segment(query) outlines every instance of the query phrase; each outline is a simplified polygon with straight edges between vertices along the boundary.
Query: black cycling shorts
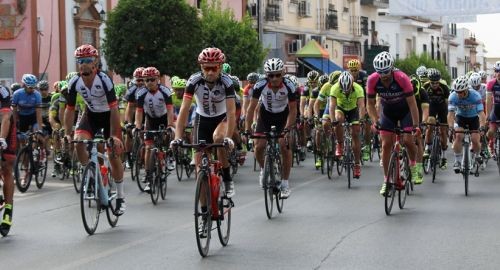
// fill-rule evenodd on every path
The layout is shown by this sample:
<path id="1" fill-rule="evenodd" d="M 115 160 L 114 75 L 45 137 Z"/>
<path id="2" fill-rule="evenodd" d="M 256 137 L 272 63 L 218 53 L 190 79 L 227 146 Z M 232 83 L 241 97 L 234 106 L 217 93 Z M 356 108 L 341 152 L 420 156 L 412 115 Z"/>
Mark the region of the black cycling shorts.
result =
<path id="1" fill-rule="evenodd" d="M 97 113 L 89 111 L 87 108 L 84 112 L 77 123 L 76 128 L 75 134 L 87 134 L 90 138 L 94 138 L 97 133 L 103 134 L 105 139 L 110 138 L 110 119 L 111 113 L 110 111 Z"/>
<path id="2" fill-rule="evenodd" d="M 268 111 L 262 105 L 259 111 L 259 115 L 255 132 L 258 133 L 270 132 L 272 126 L 276 126 L 276 130 L 278 134 L 282 132 L 285 127 L 287 120 L 289 112 L 288 106 L 283 112 L 277 113 L 272 113 Z"/>
<path id="3" fill-rule="evenodd" d="M 194 120 L 193 131 L 193 143 L 195 144 L 199 143 L 200 140 L 204 140 L 207 144 L 213 143 L 213 135 L 218 125 L 222 122 L 226 120 L 226 115 L 225 113 L 219 116 L 213 117 L 206 117 L 199 115 L 197 112 Z"/>

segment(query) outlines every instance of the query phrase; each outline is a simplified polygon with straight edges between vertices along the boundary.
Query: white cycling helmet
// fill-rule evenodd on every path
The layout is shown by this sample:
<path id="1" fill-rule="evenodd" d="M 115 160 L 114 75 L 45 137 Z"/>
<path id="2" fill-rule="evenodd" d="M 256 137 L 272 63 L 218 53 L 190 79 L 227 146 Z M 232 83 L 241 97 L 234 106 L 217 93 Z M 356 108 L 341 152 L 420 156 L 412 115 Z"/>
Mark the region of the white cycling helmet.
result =
<path id="1" fill-rule="evenodd" d="M 459 76 L 454 82 L 454 88 L 455 92 L 462 92 L 468 89 L 469 87 L 469 85 L 468 80 L 466 76 Z"/>
<path id="2" fill-rule="evenodd" d="M 389 52 L 384 51 L 380 53 L 374 58 L 373 63 L 374 69 L 378 72 L 383 72 L 392 69 L 394 65 L 394 60 L 392 56 Z"/>
<path id="3" fill-rule="evenodd" d="M 297 77 L 293 75 L 289 75 L 288 78 L 295 86 L 296 87 L 300 86 L 299 85 L 299 83 Z"/>
<path id="4" fill-rule="evenodd" d="M 500 71 L 500 61 L 496 61 L 495 65 L 494 66 L 495 71 Z"/>
<path id="5" fill-rule="evenodd" d="M 475 87 L 481 85 L 481 75 L 478 73 L 472 73 L 469 78 L 469 84 L 471 87 Z"/>
<path id="6" fill-rule="evenodd" d="M 416 75 L 420 76 L 418 77 L 423 77 L 427 76 L 427 68 L 424 66 L 419 66 L 416 70 Z"/>
<path id="7" fill-rule="evenodd" d="M 481 70 L 478 72 L 482 79 L 486 79 L 487 77 L 487 73 L 483 70 Z"/>
<path id="8" fill-rule="evenodd" d="M 282 60 L 278 58 L 271 58 L 266 61 L 264 65 L 264 69 L 266 73 L 282 71 L 284 68 L 284 64 Z"/>
<path id="9" fill-rule="evenodd" d="M 342 72 L 338 80 L 344 94 L 346 94 L 350 92 L 353 81 L 353 77 L 352 76 L 349 72 L 345 71 L 343 72 Z"/>

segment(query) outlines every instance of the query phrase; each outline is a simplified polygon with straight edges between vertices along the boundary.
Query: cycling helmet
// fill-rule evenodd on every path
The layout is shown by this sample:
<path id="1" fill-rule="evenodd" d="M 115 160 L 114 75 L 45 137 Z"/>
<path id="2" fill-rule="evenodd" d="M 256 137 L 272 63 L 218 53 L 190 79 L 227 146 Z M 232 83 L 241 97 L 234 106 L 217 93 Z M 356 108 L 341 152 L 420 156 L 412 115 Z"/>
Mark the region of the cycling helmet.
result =
<path id="1" fill-rule="evenodd" d="M 187 81 L 184 79 L 180 79 L 180 78 L 172 82 L 172 88 L 177 89 L 184 89 L 186 87 Z"/>
<path id="2" fill-rule="evenodd" d="M 10 87 L 11 91 L 14 92 L 22 87 L 21 86 L 19 83 L 13 83 Z"/>
<path id="3" fill-rule="evenodd" d="M 427 76 L 427 68 L 424 66 L 420 66 L 416 69 L 416 73 L 419 77 L 423 77 Z"/>
<path id="4" fill-rule="evenodd" d="M 487 77 L 487 75 L 485 71 L 481 70 L 478 72 L 482 79 L 486 79 Z"/>
<path id="5" fill-rule="evenodd" d="M 48 81 L 44 80 L 42 80 L 38 82 L 38 88 L 41 89 L 49 89 L 49 85 Z"/>
<path id="6" fill-rule="evenodd" d="M 498 72 L 500 71 L 500 61 L 496 61 L 495 65 L 494 66 L 495 71 Z"/>
<path id="7" fill-rule="evenodd" d="M 325 74 L 321 75 L 318 79 L 318 82 L 320 86 L 321 86 L 328 82 L 329 80 L 329 78 L 327 74 Z"/>
<path id="8" fill-rule="evenodd" d="M 68 73 L 65 79 L 68 83 L 73 77 L 74 77 L 78 75 L 78 72 L 72 72 Z"/>
<path id="9" fill-rule="evenodd" d="M 251 84 L 255 84 L 259 79 L 259 74 L 258 74 L 254 72 L 247 74 L 247 81 Z"/>
<path id="10" fill-rule="evenodd" d="M 133 77 L 136 78 L 141 78 L 142 76 L 143 70 L 144 72 L 144 67 L 139 67 L 135 69 L 133 73 Z"/>
<path id="11" fill-rule="evenodd" d="M 340 71 L 336 71 L 332 72 L 329 76 L 329 83 L 332 85 L 334 85 L 337 81 L 339 77 L 342 72 Z"/>
<path id="12" fill-rule="evenodd" d="M 236 76 L 230 76 L 230 77 L 233 82 L 233 86 L 235 89 L 235 91 L 238 91 L 240 88 L 241 87 L 239 78 Z"/>
<path id="13" fill-rule="evenodd" d="M 148 67 L 144 69 L 142 73 L 142 77 L 159 77 L 160 75 L 160 74 L 159 70 L 154 67 Z"/>
<path id="14" fill-rule="evenodd" d="M 28 87 L 36 87 L 38 81 L 36 76 L 31 74 L 24 74 L 22 77 L 22 82 Z"/>
<path id="15" fill-rule="evenodd" d="M 198 63 L 201 64 L 208 64 L 212 63 L 213 64 L 224 63 L 225 61 L 225 56 L 223 52 L 219 49 L 214 47 L 210 47 L 202 50 L 198 57 Z"/>
<path id="16" fill-rule="evenodd" d="M 470 78 L 470 77 L 474 72 L 475 71 L 470 71 L 468 72 L 467 72 L 465 76 L 468 78 L 466 79 Z"/>
<path id="17" fill-rule="evenodd" d="M 68 85 L 67 81 L 64 80 L 59 82 L 59 87 L 60 91 L 63 91 L 63 89 L 67 89 Z"/>
<path id="18" fill-rule="evenodd" d="M 124 84 L 116 84 L 114 87 L 115 93 L 117 97 L 122 97 L 125 93 L 127 89 L 126 90 L 126 85 Z"/>
<path id="19" fill-rule="evenodd" d="M 347 65 L 348 67 L 348 69 L 353 70 L 359 70 L 361 66 L 360 61 L 357 59 L 353 59 L 349 60 Z"/>
<path id="20" fill-rule="evenodd" d="M 472 87 L 476 87 L 480 85 L 481 85 L 481 75 L 478 73 L 473 73 L 469 78 L 469 85 Z"/>
<path id="21" fill-rule="evenodd" d="M 439 70 L 434 68 L 431 68 L 427 69 L 427 77 L 428 77 L 430 81 L 440 81 L 441 77 L 441 74 Z"/>
<path id="22" fill-rule="evenodd" d="M 266 61 L 264 65 L 264 69 L 266 73 L 272 72 L 276 72 L 281 71 L 284 69 L 284 64 L 282 60 L 278 58 L 271 58 L 267 60 Z"/>
<path id="23" fill-rule="evenodd" d="M 171 84 L 173 84 L 176 80 L 180 79 L 180 77 L 173 75 L 175 76 L 172 76 L 170 80 Z"/>
<path id="24" fill-rule="evenodd" d="M 353 81 L 353 77 L 352 76 L 349 72 L 345 71 L 343 72 L 342 72 L 338 80 L 342 90 L 344 94 L 347 94 L 351 92 L 352 85 Z"/>
<path id="25" fill-rule="evenodd" d="M 313 70 L 307 73 L 307 78 L 308 82 L 317 82 L 317 81 L 319 77 L 319 73 L 317 71 Z"/>
<path id="26" fill-rule="evenodd" d="M 82 45 L 75 50 L 74 54 L 76 58 L 94 57 L 98 57 L 98 52 L 96 48 L 89 44 L 86 44 Z"/>
<path id="27" fill-rule="evenodd" d="M 296 87 L 300 86 L 299 85 L 299 83 L 297 77 L 293 75 L 289 75 L 288 78 L 295 86 Z"/>
<path id="28" fill-rule="evenodd" d="M 459 76 L 454 82 L 454 90 L 457 92 L 461 92 L 467 90 L 469 86 L 468 85 L 468 80 L 466 76 Z"/>
<path id="29" fill-rule="evenodd" d="M 231 70 L 232 70 L 231 66 L 227 63 L 224 63 L 222 66 L 222 72 L 227 74 L 231 74 Z"/>
<path id="30" fill-rule="evenodd" d="M 378 72 L 382 72 L 390 70 L 394 67 L 394 60 L 392 56 L 389 52 L 385 51 L 380 53 L 374 58 L 373 63 L 374 69 Z"/>

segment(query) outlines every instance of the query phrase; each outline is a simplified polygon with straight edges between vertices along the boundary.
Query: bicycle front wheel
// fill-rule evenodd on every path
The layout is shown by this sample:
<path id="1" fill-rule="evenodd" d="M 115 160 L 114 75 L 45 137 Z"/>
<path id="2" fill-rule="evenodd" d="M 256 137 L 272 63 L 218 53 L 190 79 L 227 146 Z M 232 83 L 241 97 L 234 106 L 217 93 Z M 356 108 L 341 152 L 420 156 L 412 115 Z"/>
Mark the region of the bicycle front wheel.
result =
<path id="1" fill-rule="evenodd" d="M 468 196 L 469 186 L 468 187 L 469 182 L 470 166 L 469 156 L 470 154 L 469 146 L 468 144 L 464 144 L 463 151 L 464 155 L 463 156 L 462 170 L 462 174 L 464 182 L 465 192 L 465 196 Z"/>
<path id="2" fill-rule="evenodd" d="M 273 164 L 274 168 L 273 169 L 273 175 L 272 173 L 270 182 L 275 184 L 274 185 L 274 191 L 277 209 L 278 213 L 282 213 L 283 208 L 284 204 L 284 199 L 281 198 L 280 193 L 280 189 L 278 183 L 281 183 L 282 175 L 282 165 L 281 158 L 282 157 L 278 156 Z"/>
<path id="3" fill-rule="evenodd" d="M 197 180 L 195 198 L 194 206 L 195 230 L 196 240 L 199 253 L 202 257 L 206 257 L 208 255 L 210 240 L 211 238 L 212 222 L 210 193 L 210 189 L 208 183 L 209 179 L 207 174 L 205 171 L 201 171 L 198 173 Z M 205 211 L 202 210 L 202 205 L 201 200 L 204 199 L 207 210 Z"/>
<path id="4" fill-rule="evenodd" d="M 398 154 L 395 152 L 393 152 L 390 157 L 388 173 L 388 177 L 386 185 L 386 191 L 384 195 L 385 200 L 385 211 L 386 215 L 390 215 L 393 205 L 395 196 L 396 188 L 396 183 L 398 182 L 399 174 L 399 169 L 397 165 Z"/>
<path id="5" fill-rule="evenodd" d="M 37 188 L 40 189 L 42 188 L 45 182 L 47 174 L 48 162 L 47 154 L 45 152 L 45 161 L 43 162 L 39 159 L 37 166 L 36 171 L 36 175 L 35 180 Z M 41 149 L 39 149 L 38 152 L 41 153 Z M 39 153 L 39 157 L 40 159 L 40 155 Z"/>
<path id="6" fill-rule="evenodd" d="M 158 201 L 160 191 L 160 187 L 161 169 L 160 163 L 156 154 L 158 150 L 151 150 L 150 153 L 150 160 L 149 158 L 151 164 L 149 168 L 149 171 L 153 174 L 148 178 L 150 189 L 150 194 L 151 200 L 154 205 L 156 205 Z"/>
<path id="7" fill-rule="evenodd" d="M 91 161 L 85 168 L 82 178 L 80 193 L 80 206 L 82 219 L 84 227 L 86 232 L 90 235 L 94 234 L 95 231 L 98 225 L 99 217 L 101 208 L 96 187 L 96 181 L 99 181 L 95 164 Z"/>
<path id="8" fill-rule="evenodd" d="M 183 148 L 178 148 L 175 152 L 175 168 L 178 181 L 181 181 L 183 176 L 184 167 L 183 152 L 184 152 Z"/>
<path id="9" fill-rule="evenodd" d="M 231 215 L 232 203 L 231 199 L 230 199 L 225 196 L 220 196 L 218 200 L 218 205 L 219 215 L 217 221 L 217 229 L 220 242 L 225 247 L 228 243 L 230 235 L 231 219 Z M 224 190 L 221 190 L 219 194 L 223 194 Z"/>
<path id="10" fill-rule="evenodd" d="M 119 217 L 120 216 L 116 215 L 117 210 L 116 205 L 117 191 L 117 187 L 115 182 L 111 175 L 110 171 L 108 171 L 109 186 L 108 191 L 109 204 L 107 208 L 106 209 L 106 214 L 108 222 L 111 227 L 115 227 L 117 224 Z"/>
<path id="11" fill-rule="evenodd" d="M 271 158 L 267 155 L 265 156 L 264 167 L 264 174 L 263 185 L 265 201 L 266 214 L 269 220 L 270 219 L 272 218 L 273 206 L 274 202 L 273 201 L 274 192 L 274 188 L 271 184 L 271 176 L 274 172 L 273 171 L 273 166 Z"/>
<path id="12" fill-rule="evenodd" d="M 19 191 L 23 193 L 27 191 L 30 185 L 32 179 L 33 163 L 31 149 L 25 147 L 18 153 L 16 158 L 15 165 L 15 175 L 16 185 Z"/>
<path id="13" fill-rule="evenodd" d="M 134 168 L 135 173 L 134 174 L 138 187 L 141 192 L 144 192 L 144 188 L 147 180 L 145 178 L 145 158 L 144 160 L 145 152 L 145 144 L 141 143 L 143 144 L 140 144 L 137 150 L 136 158 Z"/>
<path id="14" fill-rule="evenodd" d="M 405 149 L 404 151 L 403 149 L 403 157 L 399 164 L 399 166 L 403 168 L 398 168 L 399 172 L 404 172 L 400 175 L 403 182 L 403 183 L 402 187 L 398 188 L 398 204 L 400 209 L 404 208 L 406 202 L 407 196 L 410 192 L 410 184 L 412 180 L 411 169 L 410 171 L 408 154 Z"/>

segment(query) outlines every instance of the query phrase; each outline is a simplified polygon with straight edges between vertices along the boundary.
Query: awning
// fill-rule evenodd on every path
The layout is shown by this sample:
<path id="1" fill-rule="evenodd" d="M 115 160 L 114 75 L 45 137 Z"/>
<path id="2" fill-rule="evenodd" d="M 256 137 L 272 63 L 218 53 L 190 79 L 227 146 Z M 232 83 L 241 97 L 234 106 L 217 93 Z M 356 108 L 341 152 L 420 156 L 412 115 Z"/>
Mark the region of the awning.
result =
<path id="1" fill-rule="evenodd" d="M 298 61 L 311 69 L 319 71 L 325 74 L 329 74 L 334 71 L 343 71 L 343 69 L 339 66 L 327 58 L 313 58 L 307 57 L 305 58 L 297 58 Z"/>

